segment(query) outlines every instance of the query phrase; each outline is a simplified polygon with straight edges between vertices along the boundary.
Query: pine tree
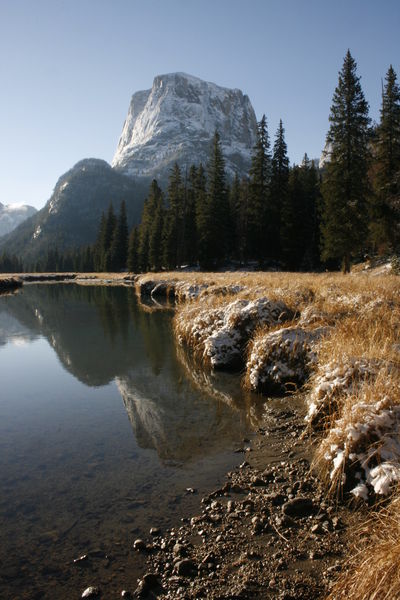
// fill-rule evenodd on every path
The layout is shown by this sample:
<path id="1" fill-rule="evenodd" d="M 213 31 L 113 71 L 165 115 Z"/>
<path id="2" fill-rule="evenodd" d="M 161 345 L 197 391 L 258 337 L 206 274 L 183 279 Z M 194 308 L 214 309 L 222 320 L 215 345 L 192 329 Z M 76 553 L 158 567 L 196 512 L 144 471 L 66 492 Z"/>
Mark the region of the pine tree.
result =
<path id="1" fill-rule="evenodd" d="M 97 272 L 101 272 L 104 259 L 104 242 L 106 227 L 106 217 L 103 211 L 102 213 L 98 229 L 98 232 L 95 244 L 94 245 L 94 270 Z"/>
<path id="2" fill-rule="evenodd" d="M 164 215 L 163 197 L 160 195 L 155 198 L 154 214 L 149 233 L 149 262 L 153 271 L 160 271 L 162 265 L 163 253 L 163 237 Z"/>
<path id="3" fill-rule="evenodd" d="M 244 177 L 240 180 L 237 173 L 231 187 L 229 199 L 233 233 L 233 257 L 243 265 L 249 257 L 248 245 L 249 241 L 248 226 L 250 195 L 248 178 Z"/>
<path id="4" fill-rule="evenodd" d="M 288 183 L 288 189 L 283 200 L 281 211 L 280 245 L 281 255 L 285 268 L 294 271 L 299 269 L 304 251 L 303 245 L 304 243 L 304 216 L 303 212 L 305 199 L 301 168 L 295 165 L 290 169 Z"/>
<path id="5" fill-rule="evenodd" d="M 341 259 L 344 273 L 349 272 L 351 256 L 360 251 L 365 243 L 367 235 L 367 203 L 369 190 L 368 181 L 368 169 L 369 151 L 368 147 L 369 131 L 368 103 L 366 102 L 356 70 L 356 63 L 348 50 L 333 98 L 330 117 L 330 127 L 326 138 L 330 153 L 323 185 L 323 197 L 324 201 L 322 235 L 323 248 L 322 259 Z"/>
<path id="6" fill-rule="evenodd" d="M 372 239 L 376 245 L 381 245 L 391 250 L 398 248 L 400 243 L 400 90 L 394 68 L 390 66 L 385 79 L 385 84 L 382 96 L 381 117 L 377 132 L 377 138 L 375 146 L 375 155 L 373 179 L 374 195 L 371 214 L 372 218 Z"/>
<path id="7" fill-rule="evenodd" d="M 209 197 L 207 193 L 207 177 L 203 165 L 200 164 L 197 173 L 195 185 L 196 209 L 197 250 L 197 257 L 201 268 L 211 268 L 212 264 L 212 255 L 210 249 L 210 232 L 212 217 L 212 212 L 209 205 Z"/>
<path id="8" fill-rule="evenodd" d="M 265 256 L 268 246 L 269 237 L 271 233 L 269 229 L 272 217 L 269 204 L 269 193 L 271 174 L 271 163 L 270 146 L 266 118 L 264 114 L 258 125 L 257 132 L 257 142 L 253 152 L 252 161 L 250 172 L 250 180 L 248 214 L 248 229 L 250 249 L 251 255 L 261 263 Z"/>
<path id="9" fill-rule="evenodd" d="M 287 153 L 287 146 L 285 140 L 285 131 L 281 120 L 276 134 L 273 151 L 271 181 L 269 220 L 269 233 L 268 240 L 269 244 L 268 255 L 278 260 L 281 256 L 280 241 L 281 219 L 281 210 L 287 199 L 289 174 L 289 159 Z"/>
<path id="10" fill-rule="evenodd" d="M 188 180 L 186 185 L 185 222 L 183 241 L 183 262 L 190 265 L 194 264 L 197 259 L 197 238 L 196 215 L 197 189 L 198 170 L 196 166 L 192 165 L 189 170 Z"/>
<path id="11" fill-rule="evenodd" d="M 110 250 L 115 228 L 116 228 L 117 222 L 112 203 L 110 203 L 106 217 L 103 213 L 100 221 L 97 239 L 95 245 L 95 257 L 94 264 L 96 271 L 109 271 L 112 267 L 111 254 Z"/>
<path id="12" fill-rule="evenodd" d="M 216 131 L 213 138 L 212 151 L 208 168 L 208 186 L 207 195 L 208 197 L 206 206 L 208 210 L 207 220 L 209 229 L 208 235 L 206 235 L 208 247 L 207 253 L 206 268 L 220 264 L 227 256 L 229 217 L 229 205 L 226 185 L 225 162 L 223 157 L 219 133 Z"/>
<path id="13" fill-rule="evenodd" d="M 144 272 L 150 269 L 152 265 L 150 264 L 149 255 L 150 234 L 154 216 L 158 200 L 163 197 L 162 192 L 156 180 L 154 179 L 150 186 L 149 194 L 144 203 L 140 228 L 139 230 L 138 261 L 139 269 Z"/>
<path id="14" fill-rule="evenodd" d="M 302 270 L 314 270 L 320 268 L 320 236 L 321 218 L 320 220 L 321 206 L 320 179 L 316 168 L 314 162 L 309 161 L 307 154 L 305 154 L 302 165 L 302 175 L 304 194 L 303 226 L 304 232 L 303 254 L 300 266 Z"/>
<path id="15" fill-rule="evenodd" d="M 110 248 L 110 263 L 112 271 L 119 271 L 126 268 L 128 247 L 128 228 L 126 212 L 126 206 L 124 201 L 122 201 L 119 214 L 114 228 Z"/>
<path id="16" fill-rule="evenodd" d="M 185 190 L 183 185 L 181 172 L 177 162 L 172 169 L 169 177 L 168 194 L 168 208 L 165 215 L 163 237 L 163 245 L 164 249 L 163 256 L 163 261 L 168 269 L 175 269 L 181 262 L 183 246 L 184 203 L 185 195 Z"/>
<path id="17" fill-rule="evenodd" d="M 138 272 L 139 270 L 138 250 L 139 246 L 139 227 L 137 226 L 132 228 L 129 238 L 127 263 L 128 271 L 134 273 Z"/>

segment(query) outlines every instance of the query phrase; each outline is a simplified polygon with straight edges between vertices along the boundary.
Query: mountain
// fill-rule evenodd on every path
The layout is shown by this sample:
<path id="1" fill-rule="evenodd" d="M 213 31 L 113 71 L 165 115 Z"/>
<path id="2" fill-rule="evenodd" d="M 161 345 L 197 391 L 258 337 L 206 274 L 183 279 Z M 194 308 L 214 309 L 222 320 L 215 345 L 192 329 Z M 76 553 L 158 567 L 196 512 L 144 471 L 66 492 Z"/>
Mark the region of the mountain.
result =
<path id="1" fill-rule="evenodd" d="M 27 205 L 3 205 L 0 201 L 0 237 L 10 232 L 15 229 L 18 225 L 36 213 L 37 211 L 34 207 Z"/>
<path id="2" fill-rule="evenodd" d="M 113 168 L 130 176 L 138 177 L 145 176 L 162 180 L 176 161 L 182 166 L 202 163 L 206 165 L 209 158 L 211 141 L 216 129 L 219 132 L 228 175 L 247 173 L 250 166 L 251 153 L 256 141 L 256 117 L 249 98 L 237 89 L 228 89 L 183 73 L 174 73 L 156 76 L 150 90 L 136 92 L 132 97 L 128 113 L 112 164 Z"/>
<path id="3" fill-rule="evenodd" d="M 97 159 L 86 159 L 79 162 L 71 169 L 59 178 L 50 199 L 43 208 L 9 234 L 0 239 L 0 252 L 6 249 L 8 253 L 20 255 L 26 263 L 33 262 L 47 253 L 48 248 L 66 249 L 93 243 L 95 241 L 102 212 L 107 211 L 109 204 L 113 203 L 114 208 L 117 213 L 123 199 L 126 203 L 129 223 L 137 222 L 140 218 L 142 202 L 147 190 L 132 179 L 112 169 L 107 162 Z"/>
<path id="4" fill-rule="evenodd" d="M 106 211 L 111 201 L 118 212 L 121 201 L 125 199 L 129 225 L 139 223 L 144 199 L 147 194 L 151 180 L 155 177 L 165 190 L 169 172 L 176 161 L 183 167 L 208 162 L 215 129 L 219 132 L 228 175 L 232 177 L 237 172 L 240 176 L 248 173 L 252 150 L 256 141 L 256 117 L 249 98 L 237 89 L 227 89 L 183 73 L 174 73 L 155 77 L 151 90 L 137 92 L 133 95 L 118 147 L 111 166 L 105 161 L 97 159 L 84 159 L 59 178 L 51 197 L 43 208 L 20 225 L 13 231 L 0 239 L 0 253 L 6 249 L 8 253 L 20 255 L 26 265 L 33 262 L 47 254 L 48 249 L 57 247 L 60 251 L 93 243 L 97 233 L 101 212 Z"/>

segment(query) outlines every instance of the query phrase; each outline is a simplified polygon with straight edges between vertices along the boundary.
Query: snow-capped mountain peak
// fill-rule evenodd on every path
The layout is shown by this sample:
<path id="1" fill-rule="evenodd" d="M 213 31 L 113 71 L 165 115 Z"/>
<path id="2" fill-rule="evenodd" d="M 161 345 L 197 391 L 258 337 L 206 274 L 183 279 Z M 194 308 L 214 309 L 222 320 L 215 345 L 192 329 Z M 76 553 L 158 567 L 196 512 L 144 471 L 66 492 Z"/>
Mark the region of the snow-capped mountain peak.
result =
<path id="1" fill-rule="evenodd" d="M 14 229 L 21 223 L 29 217 L 36 213 L 36 209 L 31 206 L 20 204 L 15 204 L 5 205 L 0 202 L 0 237 L 10 232 Z"/>
<path id="2" fill-rule="evenodd" d="M 209 158 L 211 141 L 216 129 L 220 135 L 228 173 L 243 172 L 249 168 L 251 152 L 256 142 L 256 117 L 249 98 L 237 89 L 228 89 L 181 72 L 155 76 L 151 89 L 137 92 L 133 95 L 115 156 L 112 162 L 112 166 L 130 176 L 145 176 L 158 177 L 166 173 L 175 162 L 188 167 L 192 164 L 207 163 Z"/>

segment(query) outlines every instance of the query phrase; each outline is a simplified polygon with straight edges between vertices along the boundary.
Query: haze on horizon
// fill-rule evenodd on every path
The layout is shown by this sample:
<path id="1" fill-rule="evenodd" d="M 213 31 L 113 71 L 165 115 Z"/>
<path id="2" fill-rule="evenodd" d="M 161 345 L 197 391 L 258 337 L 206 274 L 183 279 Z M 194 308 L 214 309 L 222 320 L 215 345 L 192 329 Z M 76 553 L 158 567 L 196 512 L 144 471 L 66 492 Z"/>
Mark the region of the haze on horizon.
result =
<path id="1" fill-rule="evenodd" d="M 398 35 L 400 5 L 394 0 L 387 0 L 380 6 L 372 0 L 337 1 L 334 6 L 311 0 L 304 1 L 252 0 L 245 5 L 239 0 L 205 1 L 201 4 L 179 0 L 140 2 L 136 0 L 88 0 L 84 2 L 55 0 L 4 0 L 0 5 L 0 48 L 3 59 L 0 68 L 4 91 L 0 100 L 1 148 L 0 201 L 4 204 L 28 204 L 41 208 L 49 198 L 58 178 L 82 158 L 95 157 L 112 162 L 132 94 L 136 91 L 150 88 L 156 74 L 183 71 L 224 87 L 239 88 L 250 97 L 258 119 L 265 113 L 272 142 L 281 117 L 284 124 L 290 160 L 299 164 L 305 151 L 312 158 L 319 157 L 324 145 L 332 96 L 346 49 L 350 48 L 356 61 L 372 119 L 379 120 L 381 84 L 390 63 L 400 77 L 400 41 Z"/>

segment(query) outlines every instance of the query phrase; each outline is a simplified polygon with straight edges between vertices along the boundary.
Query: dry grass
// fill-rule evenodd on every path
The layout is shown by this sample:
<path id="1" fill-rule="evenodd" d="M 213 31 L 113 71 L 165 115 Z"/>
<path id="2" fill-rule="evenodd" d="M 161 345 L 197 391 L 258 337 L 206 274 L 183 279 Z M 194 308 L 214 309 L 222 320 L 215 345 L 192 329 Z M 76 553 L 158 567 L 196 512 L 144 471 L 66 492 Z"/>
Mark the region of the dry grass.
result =
<path id="1" fill-rule="evenodd" d="M 354 488 L 358 482 L 357 473 L 372 486 L 371 480 L 375 482 L 377 494 L 381 486 L 371 476 L 375 467 L 386 465 L 393 471 L 393 483 L 400 477 L 399 461 L 400 457 L 400 447 L 397 443 L 399 434 L 400 418 L 400 370 L 386 366 L 378 371 L 376 376 L 369 376 L 357 387 L 346 393 L 342 393 L 335 417 L 331 421 L 315 453 L 314 464 L 331 494 L 340 495 L 343 487 Z M 384 477 L 384 483 L 389 486 L 389 481 Z M 333 457 L 338 457 L 336 464 Z"/>
<path id="2" fill-rule="evenodd" d="M 399 495 L 388 507 L 375 514 L 355 532 L 355 538 L 358 542 L 349 561 L 344 566 L 342 573 L 326 600 L 394 600 L 400 598 L 400 499 Z"/>

